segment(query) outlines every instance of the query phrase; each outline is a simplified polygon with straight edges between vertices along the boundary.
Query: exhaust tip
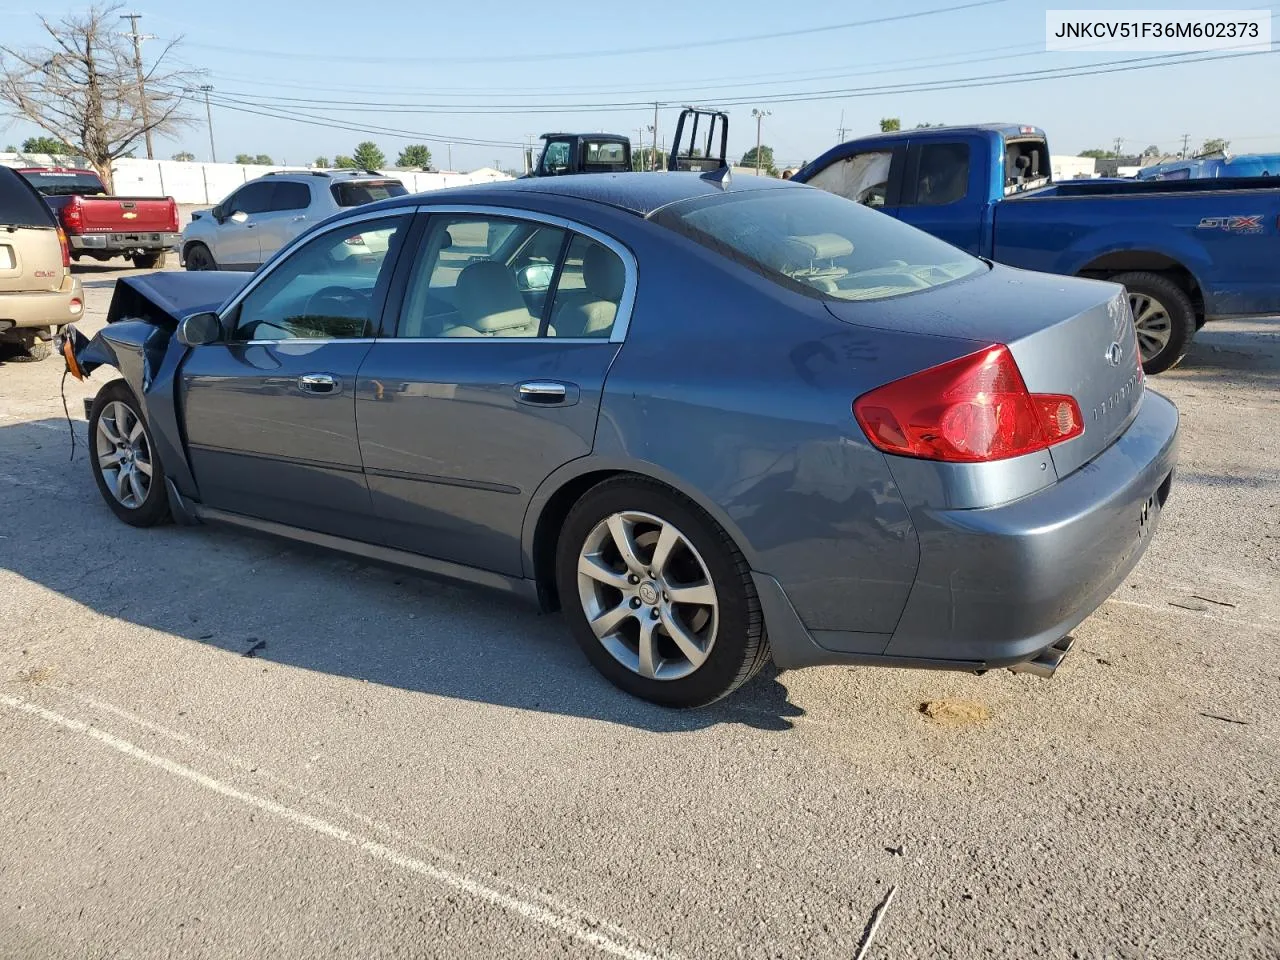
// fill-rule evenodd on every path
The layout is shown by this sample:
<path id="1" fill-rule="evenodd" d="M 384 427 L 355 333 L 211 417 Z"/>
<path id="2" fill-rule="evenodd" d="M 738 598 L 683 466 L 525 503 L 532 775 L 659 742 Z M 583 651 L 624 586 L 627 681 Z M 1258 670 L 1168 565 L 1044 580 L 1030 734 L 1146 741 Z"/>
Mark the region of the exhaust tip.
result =
<path id="1" fill-rule="evenodd" d="M 1010 672 L 1017 673 L 1025 673 L 1045 679 L 1052 677 L 1074 643 L 1074 638 L 1068 635 L 1041 651 L 1033 658 L 1009 667 Z"/>

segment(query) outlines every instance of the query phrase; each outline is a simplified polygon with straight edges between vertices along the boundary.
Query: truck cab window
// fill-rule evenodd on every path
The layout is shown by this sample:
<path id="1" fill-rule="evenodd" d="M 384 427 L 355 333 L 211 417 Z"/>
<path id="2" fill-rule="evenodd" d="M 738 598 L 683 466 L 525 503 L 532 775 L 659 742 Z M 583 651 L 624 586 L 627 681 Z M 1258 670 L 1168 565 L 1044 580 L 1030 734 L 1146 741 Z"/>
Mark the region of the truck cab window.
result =
<path id="1" fill-rule="evenodd" d="M 551 141 L 547 143 L 543 156 L 541 170 L 542 174 L 553 174 L 566 172 L 570 168 L 571 155 L 571 145 L 568 140 L 562 141 Z"/>
<path id="2" fill-rule="evenodd" d="M 829 165 L 817 173 L 807 181 L 810 185 L 869 207 L 883 207 L 886 202 L 893 151 L 881 150 L 854 154 Z"/>
<path id="3" fill-rule="evenodd" d="M 1006 196 L 1045 185 L 1049 181 L 1050 169 L 1049 157 L 1045 141 L 1038 139 L 1028 140 L 1006 141 L 1005 154 L 1004 192 Z"/>
<path id="4" fill-rule="evenodd" d="M 970 164 L 970 149 L 968 143 L 927 143 L 920 148 L 915 197 L 916 205 L 933 206 L 946 205 L 963 199 L 967 192 Z"/>

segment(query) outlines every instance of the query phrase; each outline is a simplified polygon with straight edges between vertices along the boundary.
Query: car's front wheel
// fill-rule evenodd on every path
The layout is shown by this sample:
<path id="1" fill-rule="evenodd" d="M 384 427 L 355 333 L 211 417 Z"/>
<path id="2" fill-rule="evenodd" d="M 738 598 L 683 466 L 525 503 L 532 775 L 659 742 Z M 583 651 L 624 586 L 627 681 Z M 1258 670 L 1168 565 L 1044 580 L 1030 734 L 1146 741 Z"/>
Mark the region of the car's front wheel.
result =
<path id="1" fill-rule="evenodd" d="M 187 250 L 184 257 L 186 270 L 193 271 L 218 270 L 217 264 L 209 248 L 201 243 L 193 243 Z"/>
<path id="2" fill-rule="evenodd" d="M 726 533 L 695 504 L 663 486 L 640 478 L 617 478 L 591 488 L 571 510 L 564 523 L 558 546 L 556 587 L 575 638 L 590 661 L 615 685 L 637 697 L 668 706 L 693 707 L 711 703 L 741 686 L 762 667 L 770 655 L 760 607 L 745 559 Z"/>
<path id="3" fill-rule="evenodd" d="M 91 464 L 95 480 L 106 503 L 121 520 L 134 526 L 148 527 L 163 521 L 168 515 L 163 466 L 155 450 L 151 434 L 134 395 L 124 380 L 116 380 L 103 387 L 91 405 L 89 421 Z"/>

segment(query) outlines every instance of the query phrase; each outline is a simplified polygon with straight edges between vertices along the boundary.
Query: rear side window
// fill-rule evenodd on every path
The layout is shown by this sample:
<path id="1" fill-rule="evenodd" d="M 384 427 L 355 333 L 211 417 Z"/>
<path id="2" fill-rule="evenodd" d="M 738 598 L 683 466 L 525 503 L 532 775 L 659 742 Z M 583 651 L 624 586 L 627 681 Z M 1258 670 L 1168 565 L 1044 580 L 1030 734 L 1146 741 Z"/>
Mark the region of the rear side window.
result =
<path id="1" fill-rule="evenodd" d="M 274 187 L 271 211 L 284 211 L 306 209 L 310 203 L 310 190 L 306 184 L 294 182 L 277 182 Z"/>
<path id="2" fill-rule="evenodd" d="M 56 225 L 53 216 L 43 199 L 30 184 L 7 167 L 0 166 L 0 229 L 7 226 L 51 228 Z"/>
<path id="3" fill-rule="evenodd" d="M 367 180 L 336 183 L 331 186 L 332 195 L 340 207 L 353 207 L 393 197 L 405 196 L 408 192 L 401 181 L 393 179 Z"/>
<path id="4" fill-rule="evenodd" d="M 822 190 L 779 188 L 696 198 L 661 208 L 652 219 L 787 287 L 815 296 L 845 300 L 874 300 L 937 287 L 986 271 L 984 262 L 924 232 Z"/>
<path id="5" fill-rule="evenodd" d="M 970 147 L 966 142 L 954 143 L 926 143 L 920 147 L 915 188 L 915 204 L 926 206 L 946 205 L 963 199 L 966 195 L 970 168 Z"/>

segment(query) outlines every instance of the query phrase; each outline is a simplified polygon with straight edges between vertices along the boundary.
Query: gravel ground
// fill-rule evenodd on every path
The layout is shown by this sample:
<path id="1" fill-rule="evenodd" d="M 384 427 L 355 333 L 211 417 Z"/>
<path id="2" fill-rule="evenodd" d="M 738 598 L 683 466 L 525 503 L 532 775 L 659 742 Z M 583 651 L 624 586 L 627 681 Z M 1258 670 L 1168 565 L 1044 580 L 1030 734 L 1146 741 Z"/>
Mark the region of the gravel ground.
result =
<path id="1" fill-rule="evenodd" d="M 1210 324 L 1182 367 L 1152 383 L 1178 403 L 1184 419 L 1181 471 L 1151 550 L 1118 593 L 1076 631 L 1077 645 L 1055 678 L 832 668 L 763 676 L 727 703 L 697 713 L 670 713 L 623 697 L 587 666 L 559 623 L 504 599 L 217 528 L 134 530 L 114 520 L 94 489 L 82 444 L 71 463 L 56 363 L 0 363 L 0 957 L 403 957 L 852 958 L 874 910 L 897 885 L 868 957 L 1275 957 L 1280 954 L 1280 667 L 1280 320 Z M 113 270 L 105 266 L 82 269 L 95 330 L 110 297 Z M 83 398 L 112 376 L 103 370 L 89 384 L 67 383 L 69 409 L 83 439 Z M 930 718 L 921 704 L 954 701 Z"/>

